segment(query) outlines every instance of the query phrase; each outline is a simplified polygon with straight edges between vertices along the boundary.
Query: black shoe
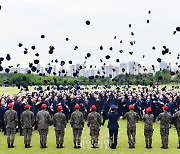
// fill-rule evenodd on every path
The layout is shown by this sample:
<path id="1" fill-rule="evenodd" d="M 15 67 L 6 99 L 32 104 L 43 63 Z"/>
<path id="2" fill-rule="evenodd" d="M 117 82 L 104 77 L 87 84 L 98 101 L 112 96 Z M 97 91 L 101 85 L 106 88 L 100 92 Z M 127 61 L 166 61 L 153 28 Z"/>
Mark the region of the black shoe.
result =
<path id="1" fill-rule="evenodd" d="M 81 148 L 80 144 L 79 146 L 78 144 L 77 148 Z"/>
<path id="2" fill-rule="evenodd" d="M 164 146 L 159 147 L 163 149 L 164 149 Z"/>
<path id="3" fill-rule="evenodd" d="M 29 143 L 28 146 L 27 144 L 28 148 L 31 148 L 32 146 L 31 147 Z"/>
<path id="4" fill-rule="evenodd" d="M 44 147 L 42 143 L 40 147 L 42 150 Z"/>
<path id="5" fill-rule="evenodd" d="M 8 148 L 11 148 L 11 146 L 12 145 L 8 144 Z"/>
<path id="6" fill-rule="evenodd" d="M 64 148 L 65 147 L 61 144 L 60 143 L 60 148 Z"/>
<path id="7" fill-rule="evenodd" d="M 180 145 L 176 148 L 180 149 Z"/>
<path id="8" fill-rule="evenodd" d="M 47 148 L 46 144 L 45 143 L 43 147 L 46 148 Z"/>
<path id="9" fill-rule="evenodd" d="M 132 147 L 132 145 L 130 143 L 129 146 L 130 150 Z"/>
<path id="10" fill-rule="evenodd" d="M 25 144 L 25 148 L 28 148 L 28 146 L 29 145 Z"/>
<path id="11" fill-rule="evenodd" d="M 132 144 L 132 148 L 135 148 L 135 146 L 136 145 Z"/>
<path id="12" fill-rule="evenodd" d="M 75 146 L 73 147 L 76 149 L 79 147 Z"/>
<path id="13" fill-rule="evenodd" d="M 149 148 L 147 143 L 145 148 Z"/>
<path id="14" fill-rule="evenodd" d="M 59 144 L 57 144 L 56 148 L 60 148 Z"/>
<path id="15" fill-rule="evenodd" d="M 11 148 L 15 148 L 16 147 L 12 144 L 11 143 Z"/>

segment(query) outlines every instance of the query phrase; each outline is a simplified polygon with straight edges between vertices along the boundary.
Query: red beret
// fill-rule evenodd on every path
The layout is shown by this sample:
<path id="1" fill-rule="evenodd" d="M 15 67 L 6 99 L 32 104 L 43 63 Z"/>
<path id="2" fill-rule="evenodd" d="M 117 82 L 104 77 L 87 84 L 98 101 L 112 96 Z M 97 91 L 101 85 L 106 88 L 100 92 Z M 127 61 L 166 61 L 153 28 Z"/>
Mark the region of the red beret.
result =
<path id="1" fill-rule="evenodd" d="M 42 109 L 46 109 L 47 107 L 47 105 L 46 104 L 42 104 L 41 107 Z"/>
<path id="2" fill-rule="evenodd" d="M 14 104 L 13 103 L 9 103 L 8 106 L 9 108 L 13 108 L 14 106 Z"/>
<path id="3" fill-rule="evenodd" d="M 134 105 L 129 105 L 129 110 L 134 110 Z"/>
<path id="4" fill-rule="evenodd" d="M 165 106 L 164 104 L 163 109 L 167 111 L 168 110 L 168 106 L 166 104 Z"/>
<path id="5" fill-rule="evenodd" d="M 57 109 L 58 111 L 62 111 L 63 108 L 62 105 L 58 106 Z"/>
<path id="6" fill-rule="evenodd" d="M 149 113 L 153 112 L 152 111 L 151 107 L 147 107 L 149 108 L 146 108 L 146 111 Z"/>
<path id="7" fill-rule="evenodd" d="M 28 104 L 26 104 L 25 107 L 25 109 L 30 109 L 32 107 Z"/>
<path id="8" fill-rule="evenodd" d="M 96 106 L 94 105 L 92 105 L 91 110 L 94 111 L 96 110 Z"/>
<path id="9" fill-rule="evenodd" d="M 75 107 L 75 109 L 79 109 L 80 108 L 79 104 L 76 104 Z"/>

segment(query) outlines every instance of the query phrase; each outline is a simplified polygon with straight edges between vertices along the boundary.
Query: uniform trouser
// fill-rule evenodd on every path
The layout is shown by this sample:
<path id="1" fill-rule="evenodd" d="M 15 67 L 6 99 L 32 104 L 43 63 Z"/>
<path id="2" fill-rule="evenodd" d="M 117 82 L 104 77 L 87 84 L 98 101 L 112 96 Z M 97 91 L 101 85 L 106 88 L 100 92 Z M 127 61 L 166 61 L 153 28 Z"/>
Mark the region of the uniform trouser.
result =
<path id="1" fill-rule="evenodd" d="M 151 130 L 144 130 L 144 133 L 146 145 L 152 145 L 152 139 L 153 133 L 153 129 Z"/>
<path id="2" fill-rule="evenodd" d="M 98 144 L 98 138 L 100 129 L 98 129 L 90 128 L 91 144 L 97 146 Z"/>
<path id="3" fill-rule="evenodd" d="M 22 116 L 18 116 L 18 129 L 21 135 L 23 130 L 22 128 L 21 123 L 20 121 L 21 117 Z"/>
<path id="4" fill-rule="evenodd" d="M 75 146 L 80 146 L 81 138 L 82 132 L 82 128 L 73 128 L 73 131 L 74 143 Z"/>
<path id="5" fill-rule="evenodd" d="M 25 128 L 23 129 L 24 137 L 24 144 L 29 144 L 30 146 L 31 142 L 32 132 L 32 128 Z"/>
<path id="6" fill-rule="evenodd" d="M 162 144 L 163 147 L 168 147 L 168 140 L 169 132 L 169 128 L 165 129 L 160 128 L 160 132 L 161 136 Z"/>
<path id="7" fill-rule="evenodd" d="M 117 145 L 117 139 L 118 133 L 118 129 L 109 129 L 109 135 L 110 141 L 109 146 L 112 147 L 116 147 Z"/>
<path id="8" fill-rule="evenodd" d="M 56 140 L 56 144 L 63 144 L 64 140 L 64 136 L 65 132 L 63 128 L 62 130 L 55 130 Z"/>
<path id="9" fill-rule="evenodd" d="M 46 144 L 47 141 L 48 129 L 38 129 L 40 137 L 40 144 L 44 144 L 42 145 Z"/>
<path id="10" fill-rule="evenodd" d="M 7 128 L 7 144 L 13 144 L 14 143 L 16 130 L 15 128 Z"/>
<path id="11" fill-rule="evenodd" d="M 135 145 L 135 140 L 136 132 L 136 128 L 129 128 L 127 129 L 128 141 L 129 145 Z"/>

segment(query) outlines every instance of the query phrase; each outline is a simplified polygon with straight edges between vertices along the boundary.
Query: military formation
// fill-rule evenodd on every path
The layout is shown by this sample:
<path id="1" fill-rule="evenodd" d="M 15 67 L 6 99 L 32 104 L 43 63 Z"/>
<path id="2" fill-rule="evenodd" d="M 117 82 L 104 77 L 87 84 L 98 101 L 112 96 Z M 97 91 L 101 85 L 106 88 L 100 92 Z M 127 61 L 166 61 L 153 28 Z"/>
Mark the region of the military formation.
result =
<path id="1" fill-rule="evenodd" d="M 67 123 L 69 123 L 72 129 L 74 148 L 78 149 L 82 147 L 81 137 L 85 123 L 89 127 L 92 148 L 99 148 L 99 138 L 100 130 L 103 125 L 107 119 L 108 123 L 107 127 L 109 131 L 109 147 L 115 150 L 118 144 L 119 119 L 127 119 L 127 133 L 129 148 L 131 149 L 135 148 L 136 140 L 136 125 L 140 119 L 144 122 L 144 126 L 145 148 L 152 149 L 152 139 L 154 130 L 153 123 L 157 120 L 160 124 L 160 132 L 162 143 L 161 148 L 166 149 L 168 148 L 168 143 L 169 131 L 172 124 L 174 124 L 176 128 L 178 136 L 178 147 L 180 150 L 180 103 L 179 92 L 175 93 L 174 91 L 154 93 L 132 92 L 127 93 L 115 91 L 106 91 L 102 92 L 94 91 L 89 92 L 85 91 L 76 91 L 67 93 L 67 91 L 55 91 L 57 92 L 25 94 L 19 94 L 15 97 L 13 96 L 1 96 L 0 116 L 0 122 L 2 130 L 7 137 L 7 142 L 8 148 L 14 148 L 15 133 L 19 132 L 20 136 L 24 136 L 24 144 L 25 148 L 31 148 L 31 142 L 33 130 L 38 130 L 40 138 L 40 148 L 47 148 L 47 140 L 49 127 L 54 126 L 56 141 L 56 148 L 64 148 L 64 139 Z"/>

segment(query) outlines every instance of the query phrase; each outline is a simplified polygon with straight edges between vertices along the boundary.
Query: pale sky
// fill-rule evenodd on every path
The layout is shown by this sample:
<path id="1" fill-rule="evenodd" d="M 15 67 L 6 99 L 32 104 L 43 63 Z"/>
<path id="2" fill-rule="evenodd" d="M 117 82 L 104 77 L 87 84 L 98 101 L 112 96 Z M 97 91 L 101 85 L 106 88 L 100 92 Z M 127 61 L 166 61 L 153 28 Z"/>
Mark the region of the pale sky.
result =
<path id="1" fill-rule="evenodd" d="M 177 60 L 178 52 L 180 55 L 180 32 L 173 36 L 173 32 L 180 24 L 180 0 L 1 0 L 0 3 L 1 7 L 0 16 L 0 56 L 5 57 L 8 52 L 11 56 L 12 60 L 8 62 L 3 62 L 4 65 L 15 65 L 20 62 L 21 67 L 28 67 L 28 63 L 36 59 L 34 53 L 39 52 L 40 56 L 38 59 L 40 60 L 40 64 L 45 65 L 56 58 L 60 61 L 65 60 L 67 64 L 69 60 L 73 60 L 73 64 L 79 63 L 82 64 L 87 53 L 91 53 L 91 57 L 87 59 L 87 65 L 91 64 L 100 68 L 101 64 L 99 59 L 103 59 L 106 64 L 119 65 L 116 61 L 118 57 L 121 62 L 136 61 L 146 66 L 150 66 L 153 64 L 158 66 L 157 58 L 162 58 L 163 61 L 170 62 L 174 65 L 177 61 L 180 65 L 180 60 Z M 162 55 L 163 45 L 170 49 L 171 54 Z M 51 45 L 55 46 L 54 54 L 50 55 L 48 53 L 50 44 Z M 23 48 L 25 47 L 29 49 L 27 55 L 23 54 Z M 92 23 L 88 27 L 85 23 L 87 19 Z M 130 45 L 129 41 L 136 41 L 135 46 Z M 110 55 L 112 57 L 108 60 L 104 59 L 106 55 Z M 23 47 L 19 48 L 17 43 L 23 43 Z M 36 45 L 36 50 L 31 50 L 32 45 Z M 44 40 L 40 38 L 42 34 L 46 36 Z M 74 50 L 75 45 L 79 46 L 78 50 Z M 133 24 L 131 28 L 127 27 L 129 23 Z M 129 55 L 129 51 L 134 51 L 133 55 Z M 102 45 L 105 49 L 103 50 L 98 49 Z M 131 32 L 134 32 L 135 36 L 130 36 Z M 157 50 L 151 50 L 154 45 Z M 112 45 L 113 51 L 108 50 Z M 66 36 L 70 41 L 65 41 Z M 147 14 L 149 10 L 151 10 L 151 14 Z M 146 23 L 147 19 L 149 19 L 150 23 Z M 123 44 L 119 44 L 120 40 L 122 40 Z M 119 53 L 119 50 L 123 50 L 123 53 Z M 115 35 L 118 39 L 113 39 Z M 142 55 L 146 55 L 143 60 Z"/>

